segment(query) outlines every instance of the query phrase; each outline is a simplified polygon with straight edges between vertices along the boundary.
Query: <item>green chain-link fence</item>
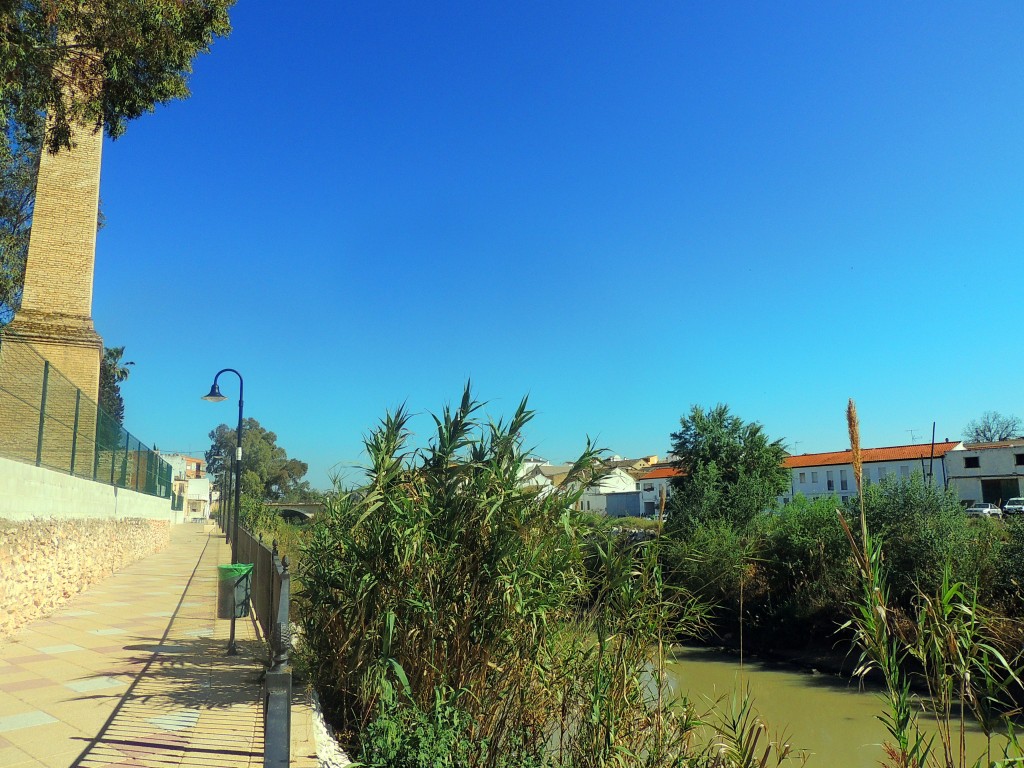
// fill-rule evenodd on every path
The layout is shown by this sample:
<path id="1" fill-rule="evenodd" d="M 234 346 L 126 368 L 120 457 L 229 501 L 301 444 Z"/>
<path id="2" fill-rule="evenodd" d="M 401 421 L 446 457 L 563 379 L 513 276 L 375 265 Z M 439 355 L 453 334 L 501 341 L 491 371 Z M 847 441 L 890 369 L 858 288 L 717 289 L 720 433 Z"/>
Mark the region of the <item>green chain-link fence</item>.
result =
<path id="1" fill-rule="evenodd" d="M 0 333 L 0 456 L 164 498 L 171 496 L 171 467 L 159 455 L 128 432 L 30 346 L 22 343 L 6 345 Z"/>

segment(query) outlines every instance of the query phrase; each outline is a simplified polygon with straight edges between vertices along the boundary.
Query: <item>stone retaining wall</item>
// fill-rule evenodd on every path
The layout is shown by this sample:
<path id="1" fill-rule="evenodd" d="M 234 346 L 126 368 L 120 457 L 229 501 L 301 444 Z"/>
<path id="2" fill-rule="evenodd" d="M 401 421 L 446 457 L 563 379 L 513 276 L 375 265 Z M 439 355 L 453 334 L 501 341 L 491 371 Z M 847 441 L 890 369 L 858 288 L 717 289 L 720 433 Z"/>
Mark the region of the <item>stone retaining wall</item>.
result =
<path id="1" fill-rule="evenodd" d="M 72 596 L 133 562 L 166 546 L 169 541 L 169 522 L 139 519 L 74 519 L 44 518 L 30 521 L 15 521 L 0 519 L 0 640 L 10 637 L 15 631 L 37 617 L 48 614 Z"/>

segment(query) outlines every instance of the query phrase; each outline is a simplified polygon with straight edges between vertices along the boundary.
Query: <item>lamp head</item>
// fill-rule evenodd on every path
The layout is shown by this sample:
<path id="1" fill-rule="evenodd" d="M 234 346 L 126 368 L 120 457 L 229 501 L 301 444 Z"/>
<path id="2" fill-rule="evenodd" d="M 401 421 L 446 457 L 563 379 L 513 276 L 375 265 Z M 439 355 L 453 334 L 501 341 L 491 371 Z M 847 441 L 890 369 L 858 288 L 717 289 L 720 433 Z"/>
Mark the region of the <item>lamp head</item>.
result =
<path id="1" fill-rule="evenodd" d="M 202 397 L 201 399 L 212 402 L 220 402 L 228 399 L 221 392 L 217 383 L 214 381 L 208 394 Z"/>

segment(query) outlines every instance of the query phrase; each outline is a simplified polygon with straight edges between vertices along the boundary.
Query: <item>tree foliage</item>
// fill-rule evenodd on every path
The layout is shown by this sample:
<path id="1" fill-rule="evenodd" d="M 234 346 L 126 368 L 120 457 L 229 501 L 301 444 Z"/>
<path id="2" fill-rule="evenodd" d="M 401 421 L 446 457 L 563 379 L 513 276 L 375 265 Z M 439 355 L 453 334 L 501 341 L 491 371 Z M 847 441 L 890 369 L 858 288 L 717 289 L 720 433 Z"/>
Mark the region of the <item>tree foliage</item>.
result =
<path id="1" fill-rule="evenodd" d="M 214 38 L 230 33 L 228 11 L 235 0 L 85 0 L 0 0 L 0 111 L 8 124 L 31 125 L 42 113 L 48 116 L 45 143 L 53 151 L 72 144 L 72 125 L 77 123 L 102 128 L 114 139 L 124 133 L 128 121 L 154 109 L 155 105 L 189 96 L 187 80 L 194 57 L 209 50 Z"/>
<path id="2" fill-rule="evenodd" d="M 995 442 L 1024 436 L 1024 424 L 1019 417 L 1009 415 L 1005 416 L 995 411 L 987 411 L 979 418 L 968 423 L 964 430 L 964 441 L 972 443 Z"/>
<path id="3" fill-rule="evenodd" d="M 308 464 L 288 457 L 286 450 L 277 443 L 277 436 L 274 432 L 264 429 L 256 419 L 246 418 L 243 427 L 243 449 L 242 468 L 243 488 L 253 494 L 258 492 L 263 500 L 298 499 L 313 492 L 302 478 L 308 470 Z M 224 470 L 228 457 L 234 457 L 237 442 L 235 429 L 222 424 L 208 434 L 213 443 L 205 455 L 209 472 L 216 474 Z"/>
<path id="4" fill-rule="evenodd" d="M 129 366 L 133 366 L 134 362 L 122 362 L 125 346 L 104 348 L 100 367 L 99 406 L 120 425 L 124 422 L 124 402 L 120 390 L 120 384 L 126 380 L 130 373 Z"/>
<path id="5" fill-rule="evenodd" d="M 0 327 L 9 322 L 20 305 L 40 152 L 44 144 L 52 151 L 73 144 L 72 124 L 91 126 L 115 138 L 124 133 L 128 121 L 168 101 L 189 96 L 187 81 L 195 55 L 208 51 L 214 38 L 230 33 L 228 11 L 235 0 L 86 0 L 0 0 Z"/>
<path id="6" fill-rule="evenodd" d="M 671 451 L 676 457 L 675 466 L 684 472 L 673 480 L 674 491 L 670 501 L 670 529 L 677 529 L 694 520 L 724 518 L 742 527 L 757 514 L 771 507 L 776 498 L 788 488 L 788 474 L 782 464 L 787 452 L 781 440 L 771 440 L 758 422 L 748 423 L 730 413 L 727 405 L 720 404 L 708 410 L 694 404 L 689 415 L 681 418 L 679 430 L 671 434 Z"/>
<path id="7" fill-rule="evenodd" d="M 37 121 L 32 127 L 11 125 L 6 144 L 0 147 L 0 326 L 9 323 L 19 306 L 24 279 L 31 221 L 35 197 L 35 182 L 38 170 L 42 132 L 41 121 Z"/>

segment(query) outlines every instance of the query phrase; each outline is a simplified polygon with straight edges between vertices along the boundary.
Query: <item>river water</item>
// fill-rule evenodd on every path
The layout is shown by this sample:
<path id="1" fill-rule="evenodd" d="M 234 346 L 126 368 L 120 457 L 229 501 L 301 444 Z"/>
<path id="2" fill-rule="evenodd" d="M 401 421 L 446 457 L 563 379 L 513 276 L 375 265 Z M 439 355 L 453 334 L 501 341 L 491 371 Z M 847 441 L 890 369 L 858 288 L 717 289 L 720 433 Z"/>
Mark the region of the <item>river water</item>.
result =
<path id="1" fill-rule="evenodd" d="M 707 708 L 718 698 L 726 708 L 734 691 L 749 687 L 757 713 L 768 725 L 773 736 L 781 730 L 790 744 L 810 754 L 807 764 L 810 768 L 877 768 L 883 756 L 881 744 L 887 737 L 885 727 L 876 717 L 884 711 L 885 705 L 877 690 L 860 690 L 858 683 L 831 674 L 818 674 L 785 666 L 745 661 L 741 671 L 736 657 L 712 650 L 683 648 L 677 651 L 668 667 L 669 684 L 674 691 Z M 979 729 L 973 727 L 967 736 L 969 764 L 985 751 L 985 739 Z M 922 713 L 919 717 L 923 726 L 927 716 Z"/>

